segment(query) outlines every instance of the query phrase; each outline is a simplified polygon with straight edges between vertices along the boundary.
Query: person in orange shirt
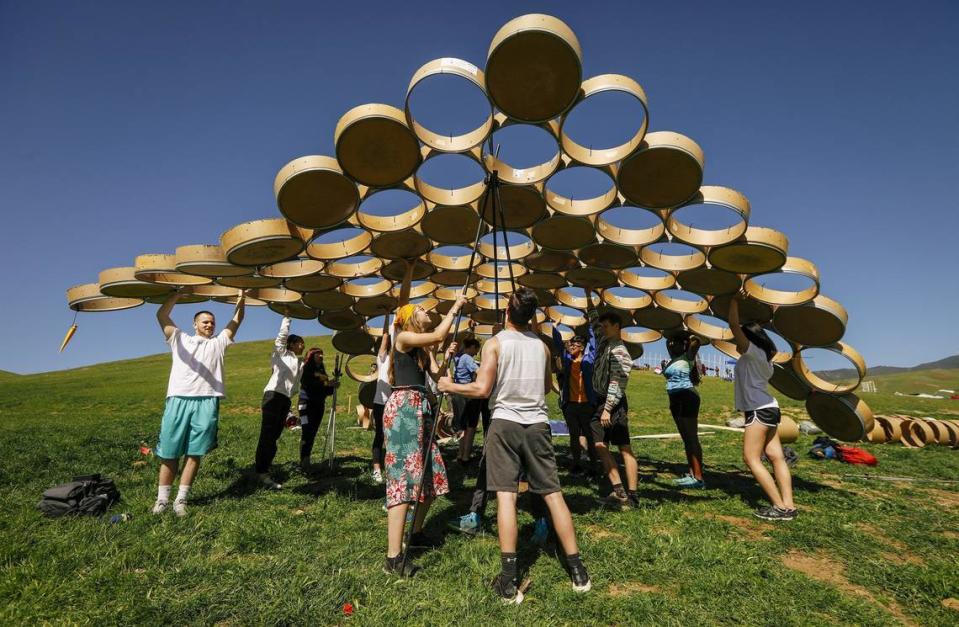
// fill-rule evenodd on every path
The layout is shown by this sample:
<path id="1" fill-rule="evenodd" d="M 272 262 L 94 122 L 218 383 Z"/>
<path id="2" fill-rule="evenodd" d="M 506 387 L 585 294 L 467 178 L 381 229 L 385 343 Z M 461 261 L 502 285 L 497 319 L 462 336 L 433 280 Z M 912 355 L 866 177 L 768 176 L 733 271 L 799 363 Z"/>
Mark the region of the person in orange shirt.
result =
<path id="1" fill-rule="evenodd" d="M 597 399 L 591 383 L 597 342 L 592 326 L 588 325 L 588 339 L 580 335 L 572 337 L 565 347 L 558 329 L 554 325 L 552 335 L 560 381 L 560 399 L 559 404 L 570 433 L 570 448 L 572 459 L 570 470 L 571 474 L 581 474 L 583 470 L 581 463 L 582 451 L 585 446 L 590 462 L 589 472 L 595 472 L 597 460 L 593 437 L 589 425 L 595 410 Z M 591 307 L 592 303 L 588 290 L 587 298 Z"/>

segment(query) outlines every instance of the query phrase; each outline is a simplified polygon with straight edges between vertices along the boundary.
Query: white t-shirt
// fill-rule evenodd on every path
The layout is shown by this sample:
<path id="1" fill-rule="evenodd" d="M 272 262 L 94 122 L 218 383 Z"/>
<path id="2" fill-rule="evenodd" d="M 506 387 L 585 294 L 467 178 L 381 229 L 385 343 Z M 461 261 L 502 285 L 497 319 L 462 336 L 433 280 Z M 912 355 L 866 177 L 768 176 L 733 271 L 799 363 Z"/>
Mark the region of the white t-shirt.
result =
<path id="1" fill-rule="evenodd" d="M 303 365 L 298 355 L 287 348 L 287 343 L 291 321 L 289 317 L 284 317 L 277 337 L 271 359 L 272 369 L 271 377 L 263 392 L 275 392 L 291 398 L 296 394 L 299 388 Z"/>
<path id="2" fill-rule="evenodd" d="M 392 388 L 389 382 L 389 371 L 391 359 L 390 355 L 391 351 L 388 351 L 385 358 L 381 360 L 378 353 L 376 360 L 378 368 L 378 373 L 375 393 L 374 404 L 385 405 L 388 401 L 392 391 Z"/>
<path id="3" fill-rule="evenodd" d="M 547 361 L 543 343 L 537 335 L 531 332 L 519 332 L 505 329 L 495 336 L 499 344 L 499 354 L 497 364 L 497 378 L 489 400 L 489 406 L 492 411 L 491 420 L 502 419 L 526 425 L 548 422 L 548 410 L 545 398 L 545 377 Z"/>
<path id="4" fill-rule="evenodd" d="M 177 327 L 167 341 L 172 353 L 172 365 L 168 385 L 167 396 L 203 397 L 223 397 L 225 393 L 223 374 L 223 365 L 225 349 L 234 342 L 225 329 L 214 337 L 209 339 L 196 335 L 187 335 Z"/>
<path id="5" fill-rule="evenodd" d="M 735 367 L 734 397 L 736 409 L 740 411 L 752 411 L 772 407 L 778 407 L 777 400 L 767 392 L 767 383 L 773 374 L 773 366 L 767 359 L 764 351 L 756 345 L 750 343 L 746 351 L 737 361 Z"/>

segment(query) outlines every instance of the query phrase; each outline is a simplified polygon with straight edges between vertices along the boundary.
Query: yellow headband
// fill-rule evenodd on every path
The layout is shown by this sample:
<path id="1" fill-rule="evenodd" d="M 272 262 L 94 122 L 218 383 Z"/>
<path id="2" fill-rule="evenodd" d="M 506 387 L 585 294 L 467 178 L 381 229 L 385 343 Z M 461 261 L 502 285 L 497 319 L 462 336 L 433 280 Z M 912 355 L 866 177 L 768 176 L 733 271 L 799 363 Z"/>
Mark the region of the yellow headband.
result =
<path id="1" fill-rule="evenodd" d="M 411 318 L 416 309 L 417 306 L 413 304 L 406 304 L 398 309 L 396 313 L 396 324 L 401 327 L 405 325 L 407 321 Z"/>

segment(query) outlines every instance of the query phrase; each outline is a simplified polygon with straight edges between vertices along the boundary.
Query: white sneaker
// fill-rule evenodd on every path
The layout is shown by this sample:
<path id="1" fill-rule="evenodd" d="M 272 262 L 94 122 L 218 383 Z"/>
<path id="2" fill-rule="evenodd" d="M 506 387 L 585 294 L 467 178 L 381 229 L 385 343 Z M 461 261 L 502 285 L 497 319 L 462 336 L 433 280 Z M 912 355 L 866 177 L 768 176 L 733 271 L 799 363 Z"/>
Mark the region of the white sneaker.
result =
<path id="1" fill-rule="evenodd" d="M 177 499 L 174 503 L 173 510 L 176 515 L 181 518 L 187 516 L 187 501 L 184 499 Z"/>
<path id="2" fill-rule="evenodd" d="M 168 506 L 168 500 L 157 499 L 154 505 L 151 510 L 153 514 L 161 514 L 166 510 Z"/>
<path id="3" fill-rule="evenodd" d="M 278 491 L 282 489 L 282 485 L 272 480 L 268 475 L 264 474 L 260 476 L 260 481 L 263 486 L 268 489 Z"/>
<path id="4" fill-rule="evenodd" d="M 379 485 L 384 483 L 382 472 L 378 469 L 374 469 L 372 472 L 372 479 L 375 484 Z"/>

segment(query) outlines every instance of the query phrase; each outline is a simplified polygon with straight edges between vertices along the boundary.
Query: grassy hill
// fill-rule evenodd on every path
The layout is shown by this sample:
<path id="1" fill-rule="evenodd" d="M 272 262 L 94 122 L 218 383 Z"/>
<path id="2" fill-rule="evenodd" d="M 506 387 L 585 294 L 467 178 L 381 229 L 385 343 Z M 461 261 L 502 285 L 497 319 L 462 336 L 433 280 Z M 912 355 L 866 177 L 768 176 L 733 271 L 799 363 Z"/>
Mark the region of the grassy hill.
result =
<path id="1" fill-rule="evenodd" d="M 874 376 L 934 370 L 959 369 L 959 355 L 954 355 L 936 361 L 923 363 L 912 367 L 884 366 L 868 367 L 868 374 Z M 827 370 L 818 372 L 819 376 L 831 380 L 840 380 L 855 376 L 856 372 L 850 368 Z"/>
<path id="2" fill-rule="evenodd" d="M 426 569 L 415 581 L 397 581 L 380 573 L 386 542 L 383 491 L 368 479 L 370 432 L 348 429 L 355 422 L 345 400 L 355 398 L 356 384 L 346 379 L 340 393 L 336 470 L 310 477 L 295 469 L 297 434 L 287 433 L 280 440 L 276 476 L 286 484 L 282 493 L 259 492 L 248 478 L 259 427 L 259 401 L 270 367 L 270 342 L 251 342 L 233 346 L 227 356 L 227 398 L 221 409 L 220 447 L 204 461 L 188 518 L 154 517 L 148 511 L 155 497 L 156 463 L 138 453 L 140 442 L 155 444 L 169 365 L 168 354 L 46 374 L 0 377 L 0 531 L 0 623 L 405 624 L 803 624 L 811 621 L 881 626 L 897 621 L 924 624 L 955 624 L 959 614 L 942 603 L 959 595 L 959 512 L 959 452 L 937 447 L 919 450 L 863 445 L 881 460 L 876 469 L 809 460 L 804 454 L 793 476 L 801 516 L 791 524 L 777 526 L 751 517 L 762 496 L 740 460 L 741 435 L 723 431 L 702 438 L 709 489 L 695 492 L 674 490 L 669 481 L 684 470 L 682 447 L 677 440 L 636 440 L 644 508 L 623 512 L 605 511 L 596 499 L 608 491 L 580 478 L 561 475 L 577 527 L 581 550 L 595 585 L 587 596 L 574 595 L 555 557 L 528 544 L 533 518 L 521 516 L 521 559 L 534 581 L 525 604 L 508 608 L 495 601 L 486 587 L 500 565 L 494 533 L 472 539 L 444 531 L 446 523 L 465 511 L 476 474 L 451 463 L 452 495 L 435 504 L 426 530 L 445 542 L 418 560 Z M 45 520 L 33 508 L 42 490 L 75 474 L 100 471 L 116 479 L 125 499 L 114 511 L 133 513 L 133 520 L 116 525 L 97 519 Z M 894 391 L 920 391 L 918 385 L 953 388 L 959 384 L 955 371 L 875 377 L 879 393 L 862 395 L 878 412 L 952 416 L 959 402 L 896 397 Z M 633 434 L 674 432 L 660 376 L 636 371 L 628 387 Z M 732 413 L 732 384 L 708 378 L 702 386 L 702 422 L 720 424 Z M 801 404 L 781 398 L 785 411 L 802 419 Z M 555 438 L 560 462 L 568 458 L 566 440 Z M 803 454 L 812 440 L 804 435 L 793 447 Z M 308 338 L 326 348 L 332 365 L 329 338 Z M 349 620 L 341 613 L 344 601 L 356 606 Z M 887 476 L 910 477 L 915 481 L 884 481 Z M 492 504 L 486 523 L 496 523 Z"/>

